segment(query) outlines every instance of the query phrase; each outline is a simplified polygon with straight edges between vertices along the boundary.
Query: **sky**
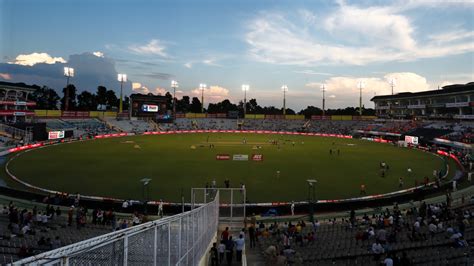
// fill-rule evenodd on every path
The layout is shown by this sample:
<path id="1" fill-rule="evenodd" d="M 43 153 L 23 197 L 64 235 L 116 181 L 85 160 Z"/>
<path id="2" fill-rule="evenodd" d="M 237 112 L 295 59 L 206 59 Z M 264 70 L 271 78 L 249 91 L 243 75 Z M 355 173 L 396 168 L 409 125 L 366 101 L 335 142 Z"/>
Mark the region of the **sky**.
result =
<path id="1" fill-rule="evenodd" d="M 363 104 L 373 108 L 372 97 L 391 93 L 391 80 L 395 92 L 413 92 L 434 89 L 450 84 L 474 82 L 474 1 L 415 1 L 405 0 L 383 1 L 317 1 L 289 0 L 285 1 L 217 0 L 189 0 L 159 1 L 129 0 L 0 0 L 0 80 L 50 86 L 59 92 L 67 83 L 62 71 L 65 66 L 73 67 L 76 75 L 70 80 L 80 90 L 95 91 L 100 84 L 119 92 L 118 72 L 127 74 L 128 82 L 124 84 L 126 95 L 133 92 L 163 94 L 170 90 L 171 79 L 179 81 L 178 95 L 200 96 L 199 83 L 208 84 L 204 94 L 206 103 L 229 99 L 235 103 L 243 99 L 242 84 L 249 84 L 247 99 L 256 98 L 260 104 L 281 107 L 283 95 L 281 85 L 288 85 L 286 96 L 287 107 L 299 110 L 309 105 L 322 107 L 321 83 L 326 85 L 326 108 L 338 108 L 358 105 L 360 91 L 357 85 L 362 82 Z"/>

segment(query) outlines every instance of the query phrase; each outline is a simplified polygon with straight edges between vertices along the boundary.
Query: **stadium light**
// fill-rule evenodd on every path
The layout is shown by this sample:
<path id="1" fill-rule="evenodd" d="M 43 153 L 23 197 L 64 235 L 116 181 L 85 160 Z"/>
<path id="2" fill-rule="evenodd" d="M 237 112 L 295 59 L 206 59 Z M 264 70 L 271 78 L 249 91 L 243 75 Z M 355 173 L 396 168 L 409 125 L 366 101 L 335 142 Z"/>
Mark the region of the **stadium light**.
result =
<path id="1" fill-rule="evenodd" d="M 199 86 L 200 89 L 202 93 L 201 102 L 201 113 L 204 113 L 204 91 L 207 87 L 207 85 L 202 83 Z"/>
<path id="2" fill-rule="evenodd" d="M 288 87 L 287 85 L 283 85 L 281 88 L 281 89 L 283 92 L 283 115 L 286 115 L 286 92 L 288 92 Z"/>
<path id="3" fill-rule="evenodd" d="M 180 87 L 179 86 L 178 82 L 176 80 L 172 80 L 171 82 L 171 86 L 173 89 L 173 119 L 176 119 L 176 98 L 175 94 L 176 92 L 176 88 Z"/>
<path id="4" fill-rule="evenodd" d="M 396 84 L 396 80 L 395 78 L 391 78 L 389 82 L 389 83 L 391 87 L 391 94 L 394 95 L 394 88 Z"/>
<path id="5" fill-rule="evenodd" d="M 245 84 L 243 85 L 242 86 L 242 91 L 244 91 L 244 117 L 245 119 L 246 111 L 246 94 L 248 90 L 249 92 L 249 85 Z"/>
<path id="6" fill-rule="evenodd" d="M 323 116 L 325 116 L 325 98 L 326 84 L 322 83 L 324 84 L 321 84 L 321 90 L 323 93 L 323 97 L 322 106 Z"/>
<path id="7" fill-rule="evenodd" d="M 65 99 L 64 106 L 64 110 L 67 111 L 69 107 L 69 79 L 73 77 L 74 77 L 74 68 L 68 67 L 64 67 L 64 76 L 66 76 L 67 80 L 65 92 Z"/>
<path id="8" fill-rule="evenodd" d="M 126 82 L 127 82 L 127 75 L 125 74 L 118 74 L 118 80 L 120 83 L 120 96 L 119 109 L 119 113 L 121 114 L 123 110 L 123 83 Z"/>
<path id="9" fill-rule="evenodd" d="M 365 86 L 365 83 L 363 81 L 359 81 L 357 84 L 357 88 L 358 87 L 360 91 L 359 106 L 359 113 L 361 117 L 362 115 L 362 90 Z"/>

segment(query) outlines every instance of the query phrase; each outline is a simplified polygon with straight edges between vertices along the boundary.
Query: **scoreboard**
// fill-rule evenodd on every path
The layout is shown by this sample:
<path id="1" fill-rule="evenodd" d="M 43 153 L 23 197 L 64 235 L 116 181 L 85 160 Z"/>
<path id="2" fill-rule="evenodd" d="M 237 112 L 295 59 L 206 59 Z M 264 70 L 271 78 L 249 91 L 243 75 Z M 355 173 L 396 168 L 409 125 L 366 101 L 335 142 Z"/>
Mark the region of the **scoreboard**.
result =
<path id="1" fill-rule="evenodd" d="M 152 119 L 158 122 L 170 122 L 172 118 L 171 114 L 171 110 L 169 110 L 167 105 L 169 98 L 164 96 L 160 96 L 149 94 L 133 94 L 130 96 L 131 106 L 131 117 Z"/>

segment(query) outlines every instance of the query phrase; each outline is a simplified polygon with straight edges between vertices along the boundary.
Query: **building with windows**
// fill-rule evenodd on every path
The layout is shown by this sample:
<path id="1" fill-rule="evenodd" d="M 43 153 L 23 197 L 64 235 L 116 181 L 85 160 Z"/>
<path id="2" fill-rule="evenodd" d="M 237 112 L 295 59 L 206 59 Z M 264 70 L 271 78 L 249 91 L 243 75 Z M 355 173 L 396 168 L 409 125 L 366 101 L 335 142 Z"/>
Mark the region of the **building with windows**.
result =
<path id="1" fill-rule="evenodd" d="M 382 118 L 387 118 L 410 119 L 415 118 L 438 119 L 461 119 L 474 120 L 474 81 L 463 85 L 451 85 L 443 87 L 438 90 L 434 90 L 412 93 L 407 92 L 390 95 L 376 96 L 371 99 L 375 104 L 375 109 L 377 117 Z"/>
<path id="2" fill-rule="evenodd" d="M 20 83 L 0 82 L 0 120 L 5 123 L 11 123 L 24 122 L 28 120 L 35 115 L 33 110 L 36 104 L 35 102 L 31 100 L 31 95 L 36 91 L 35 87 L 27 85 Z"/>

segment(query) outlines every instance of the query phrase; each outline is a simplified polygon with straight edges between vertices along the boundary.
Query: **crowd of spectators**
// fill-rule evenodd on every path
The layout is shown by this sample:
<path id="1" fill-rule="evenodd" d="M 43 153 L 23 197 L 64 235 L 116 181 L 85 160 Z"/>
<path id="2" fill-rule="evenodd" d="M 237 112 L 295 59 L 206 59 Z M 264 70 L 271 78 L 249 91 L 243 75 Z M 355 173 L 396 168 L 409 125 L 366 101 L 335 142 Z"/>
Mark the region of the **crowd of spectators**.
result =
<path id="1" fill-rule="evenodd" d="M 469 242 L 474 240 L 474 232 L 471 224 L 474 217 L 474 208 L 470 207 L 454 209 L 449 208 L 447 204 L 427 204 L 422 202 L 419 208 L 413 207 L 402 212 L 396 204 L 392 210 L 387 209 L 377 214 L 356 217 L 353 210 L 348 217 L 337 219 L 332 219 L 322 222 L 317 221 L 308 224 L 303 221 L 279 223 L 257 223 L 254 229 L 252 224 L 248 230 L 250 239 L 255 237 L 255 241 L 250 240 L 250 248 L 254 248 L 253 241 L 263 251 L 268 265 L 285 265 L 284 261 L 300 264 L 334 263 L 338 261 L 344 261 L 354 263 L 358 256 L 362 256 L 361 260 L 372 263 L 374 261 L 383 265 L 411 265 L 416 262 L 426 262 L 432 259 L 417 255 L 415 249 L 424 250 L 419 254 L 424 254 L 430 250 L 444 250 L 443 258 L 455 261 L 461 261 L 465 258 L 465 254 L 468 250 Z"/>

